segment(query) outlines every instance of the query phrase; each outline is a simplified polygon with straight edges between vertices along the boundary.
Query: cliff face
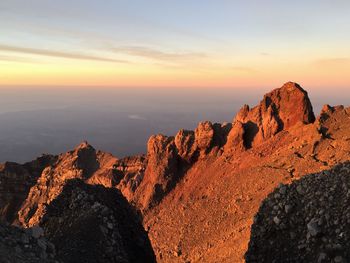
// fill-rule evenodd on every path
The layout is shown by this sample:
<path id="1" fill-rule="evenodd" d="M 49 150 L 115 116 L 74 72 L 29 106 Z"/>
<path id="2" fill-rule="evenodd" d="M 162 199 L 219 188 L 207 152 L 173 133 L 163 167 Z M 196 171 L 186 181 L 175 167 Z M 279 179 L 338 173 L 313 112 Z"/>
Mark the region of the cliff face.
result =
<path id="1" fill-rule="evenodd" d="M 272 137 L 282 130 L 286 130 L 300 122 L 304 124 L 314 123 L 315 119 L 311 103 L 305 90 L 303 90 L 297 83 L 288 82 L 278 89 L 276 89 L 265 95 L 260 104 L 250 110 L 249 105 L 244 105 L 235 117 L 234 122 L 242 123 L 244 132 L 244 144 L 246 148 L 249 148 L 257 145 Z"/>
<path id="2" fill-rule="evenodd" d="M 8 162 L 0 165 L 0 219 L 5 221 L 12 222 L 16 220 L 17 218 L 16 214 L 24 201 L 26 199 L 31 187 L 34 186 L 37 180 L 44 169 L 48 166 L 56 161 L 56 157 L 49 155 L 45 155 L 31 162 L 26 163 L 22 165 L 17 164 Z"/>
<path id="3" fill-rule="evenodd" d="M 18 219 L 20 224 L 26 227 L 30 227 L 37 224 L 45 213 L 46 207 L 48 205 L 60 194 L 67 180 L 74 179 L 81 179 L 89 183 L 98 183 L 110 187 L 113 185 L 113 178 L 111 175 L 111 170 L 113 163 L 116 159 L 110 155 L 107 162 L 104 158 L 99 157 L 107 157 L 99 153 L 90 145 L 85 142 L 83 142 L 72 151 L 58 156 L 57 161 L 44 169 L 38 179 L 35 185 L 31 187 L 28 196 L 23 202 L 18 212 Z"/>
<path id="4" fill-rule="evenodd" d="M 120 183 L 114 167 L 119 160 L 109 154 L 96 151 L 89 143 L 83 142 L 72 151 L 56 156 L 44 156 L 35 161 L 23 165 L 7 163 L 3 165 L 1 181 L 4 191 L 0 193 L 3 209 L 4 220 L 28 229 L 36 229 L 40 236 L 44 236 L 53 243 L 57 253 L 54 258 L 62 262 L 155 262 L 155 257 L 146 232 L 143 228 L 138 214 L 115 187 Z M 29 262 L 54 262 L 39 256 L 38 259 Z M 31 249 L 27 248 L 28 253 L 36 252 L 35 248 Z"/>
<path id="5" fill-rule="evenodd" d="M 298 84 L 289 82 L 267 94 L 259 104 L 251 109 L 247 104 L 238 112 L 232 123 L 220 124 L 207 121 L 200 123 L 194 131 L 180 130 L 174 137 L 162 135 L 154 135 L 147 141 L 147 154 L 118 159 L 107 153 L 97 151 L 87 143 L 83 143 L 71 152 L 57 156 L 45 157 L 46 159 L 23 165 L 13 164 L 4 164 L 0 171 L 0 208 L 2 219 L 17 223 L 24 227 L 39 225 L 45 226 L 48 235 L 58 244 L 58 240 L 69 240 L 68 232 L 74 229 L 67 227 L 65 234 L 56 232 L 44 218 L 51 218 L 53 226 L 65 226 L 72 217 L 77 218 L 77 225 L 91 219 L 101 225 L 105 224 L 95 215 L 84 215 L 84 204 L 64 196 L 71 196 L 64 193 L 68 181 L 78 179 L 84 189 L 90 185 L 100 185 L 107 188 L 118 188 L 132 206 L 140 211 L 158 262 L 243 262 L 243 256 L 247 248 L 253 216 L 259 207 L 260 201 L 280 183 L 288 183 L 297 179 L 305 174 L 317 172 L 327 169 L 336 164 L 350 159 L 350 110 L 341 106 L 334 107 L 326 105 L 316 120 L 307 94 Z M 105 234 L 96 230 L 98 236 L 112 243 L 109 229 Z M 75 206 L 76 214 L 69 210 L 60 212 L 62 206 Z M 110 250 L 114 258 L 118 253 L 112 245 Z M 55 219 L 56 214 L 63 218 L 60 222 Z M 70 187 L 68 192 L 75 196 L 75 192 Z M 17 185 L 21 187 L 16 195 Z M 60 207 L 53 210 L 49 207 Z M 87 205 L 88 210 L 94 209 Z"/>

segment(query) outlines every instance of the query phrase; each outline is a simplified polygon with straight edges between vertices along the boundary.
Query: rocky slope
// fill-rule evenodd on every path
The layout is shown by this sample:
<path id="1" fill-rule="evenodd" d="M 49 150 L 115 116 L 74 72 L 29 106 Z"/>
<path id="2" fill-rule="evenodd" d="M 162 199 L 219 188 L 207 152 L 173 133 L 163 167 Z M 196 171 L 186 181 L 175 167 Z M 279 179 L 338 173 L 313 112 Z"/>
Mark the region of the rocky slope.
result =
<path id="1" fill-rule="evenodd" d="M 53 263 L 60 262 L 56 260 L 55 249 L 54 245 L 41 236 L 37 229 L 29 229 L 25 231 L 16 227 L 11 226 L 4 224 L 0 224 L 0 262 L 7 263 Z"/>
<path id="2" fill-rule="evenodd" d="M 60 195 L 51 202 L 39 224 L 43 228 L 45 236 L 56 246 L 57 256 L 63 262 L 69 263 L 82 262 L 90 263 L 107 262 L 116 262 L 149 263 L 155 262 L 155 257 L 149 240 L 145 231 L 142 226 L 141 222 L 127 201 L 118 190 L 101 186 L 91 186 L 78 179 L 74 179 L 67 182 L 64 186 Z"/>
<path id="3" fill-rule="evenodd" d="M 97 151 L 87 143 L 83 143 L 74 150 L 56 157 L 50 157 L 48 163 L 31 170 L 24 165 L 13 164 L 20 172 L 11 173 L 8 165 L 0 171 L 0 200 L 4 200 L 0 205 L 2 218 L 26 227 L 43 223 L 51 205 L 59 199 L 67 184 L 67 180 L 78 179 L 87 184 L 119 189 L 130 203 L 141 212 L 144 227 L 147 231 L 158 262 L 243 262 L 249 239 L 252 220 L 259 207 L 261 201 L 280 183 L 289 183 L 300 178 L 306 174 L 319 172 L 350 159 L 350 109 L 339 106 L 333 107 L 326 105 L 316 119 L 307 93 L 297 84 L 290 82 L 264 96 L 263 100 L 256 106 L 252 108 L 246 105 L 238 113 L 231 123 L 220 124 L 207 121 L 200 123 L 194 131 L 180 130 L 175 136 L 155 135 L 150 138 L 147 144 L 147 154 L 140 156 L 134 156 L 118 159 L 109 154 Z M 17 184 L 21 186 L 20 196 L 15 193 Z M 73 216 L 68 210 L 61 215 Z"/>
<path id="4" fill-rule="evenodd" d="M 246 262 L 348 262 L 350 258 L 350 230 L 349 226 L 350 220 L 350 162 L 335 166 L 332 170 L 327 170 L 317 174 L 312 174 L 304 177 L 300 180 L 288 185 L 281 185 L 272 192 L 263 202 L 254 220 L 249 248 L 246 254 Z"/>
<path id="5" fill-rule="evenodd" d="M 261 201 L 280 183 L 287 183 L 298 179 L 305 174 L 317 172 L 327 169 L 340 162 L 349 160 L 350 145 L 349 141 L 350 121 L 349 116 L 350 110 L 342 107 L 328 107 L 316 121 L 306 93 L 296 84 L 288 83 L 284 86 L 266 95 L 262 102 L 242 117 L 242 110 L 231 124 L 221 125 L 208 123 L 199 125 L 196 132 L 182 132 L 179 142 L 184 141 L 183 147 L 178 147 L 177 170 L 182 171 L 175 187 L 163 197 L 158 205 L 148 211 L 144 211 L 144 224 L 147 229 L 159 262 L 243 262 L 250 235 L 250 226 Z M 266 107 L 268 101 L 276 101 L 270 104 Z M 277 105 L 290 105 L 285 108 Z M 299 110 L 292 110 L 292 106 Z"/>

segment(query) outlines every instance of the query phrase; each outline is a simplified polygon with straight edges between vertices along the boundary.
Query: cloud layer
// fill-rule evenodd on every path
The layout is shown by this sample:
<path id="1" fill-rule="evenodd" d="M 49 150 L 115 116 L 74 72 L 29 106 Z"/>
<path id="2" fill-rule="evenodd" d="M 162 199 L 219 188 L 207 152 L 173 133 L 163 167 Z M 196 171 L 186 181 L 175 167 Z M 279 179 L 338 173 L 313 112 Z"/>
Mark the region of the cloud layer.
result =
<path id="1" fill-rule="evenodd" d="M 72 53 L 60 51 L 52 50 L 41 49 L 15 46 L 3 45 L 0 44 L 0 52 L 9 52 L 25 54 L 32 55 L 46 56 L 50 57 L 61 58 L 73 59 L 82 60 L 89 60 L 106 62 L 121 63 L 128 63 L 128 61 L 124 60 L 115 59 L 102 57 L 98 56 L 89 55 L 81 53 Z"/>

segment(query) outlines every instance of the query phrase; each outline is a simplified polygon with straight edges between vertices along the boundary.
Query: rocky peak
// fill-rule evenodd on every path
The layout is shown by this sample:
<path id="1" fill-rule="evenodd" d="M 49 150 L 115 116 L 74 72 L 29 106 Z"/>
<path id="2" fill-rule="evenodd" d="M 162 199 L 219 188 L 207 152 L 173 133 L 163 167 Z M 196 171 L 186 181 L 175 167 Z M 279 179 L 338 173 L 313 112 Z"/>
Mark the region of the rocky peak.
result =
<path id="1" fill-rule="evenodd" d="M 200 122 L 198 125 L 198 126 L 195 131 L 195 141 L 199 150 L 202 151 L 207 151 L 210 147 L 212 144 L 214 136 L 214 129 L 212 124 L 210 121 L 206 121 L 204 122 Z"/>
<path id="2" fill-rule="evenodd" d="M 299 84 L 292 82 L 286 82 L 281 88 L 273 90 L 273 91 L 265 95 L 262 104 L 262 108 L 271 106 L 274 111 L 278 114 L 284 129 L 287 129 L 292 126 L 301 121 L 306 124 L 314 122 L 315 118 L 310 100 L 307 93 Z"/>
<path id="3" fill-rule="evenodd" d="M 178 151 L 178 153 L 182 159 L 187 160 L 185 161 L 190 162 L 192 158 L 195 151 L 194 142 L 195 144 L 195 135 L 194 131 L 186 130 L 182 129 L 176 134 L 175 139 L 175 144 Z"/>
<path id="4" fill-rule="evenodd" d="M 238 122 L 242 123 L 244 131 L 238 132 L 240 134 L 244 134 L 244 144 L 246 148 L 249 148 L 259 144 L 270 138 L 280 131 L 288 129 L 298 123 L 308 124 L 314 122 L 315 118 L 310 100 L 306 91 L 301 88 L 301 86 L 296 83 L 288 82 L 280 88 L 274 90 L 266 94 L 260 104 L 251 109 L 246 105 L 243 106 L 236 116 L 233 122 Z M 237 133 L 237 128 L 235 131 Z"/>
<path id="5" fill-rule="evenodd" d="M 77 146 L 74 150 L 60 155 L 55 163 L 45 168 L 42 172 L 35 185 L 31 187 L 28 196 L 18 213 L 18 217 L 20 224 L 26 227 L 29 227 L 37 224 L 37 223 L 45 212 L 46 206 L 60 194 L 67 180 L 79 178 L 87 182 L 93 177 L 101 177 L 101 173 L 103 174 L 104 170 L 101 166 L 101 161 L 96 150 L 85 141 Z M 112 169 L 112 165 L 107 162 L 106 165 L 106 173 Z M 106 181 L 95 178 L 95 180 L 91 180 L 91 183 L 100 183 Z M 114 157 L 110 156 L 109 158 L 114 160 Z M 107 183 L 110 187 L 110 183 Z"/>
<path id="6" fill-rule="evenodd" d="M 175 184 L 178 178 L 178 156 L 174 137 L 169 137 L 159 134 L 150 137 L 147 146 L 147 156 L 148 160 L 147 165 L 143 179 L 140 185 L 136 190 L 134 199 L 136 203 L 138 203 L 141 209 L 144 210 L 152 206 L 161 200 L 164 195 L 169 192 Z"/>

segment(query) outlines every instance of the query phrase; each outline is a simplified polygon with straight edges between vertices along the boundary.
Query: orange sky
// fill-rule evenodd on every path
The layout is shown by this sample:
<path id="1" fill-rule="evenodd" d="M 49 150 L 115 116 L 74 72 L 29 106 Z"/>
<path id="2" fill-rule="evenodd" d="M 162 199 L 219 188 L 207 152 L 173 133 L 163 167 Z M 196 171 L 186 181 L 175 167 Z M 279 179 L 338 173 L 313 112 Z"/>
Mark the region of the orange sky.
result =
<path id="1" fill-rule="evenodd" d="M 20 0 L 3 0 L 0 4 L 0 75 L 0 86 L 16 85 L 21 86 L 74 86 L 149 87 L 241 87 L 278 86 L 287 81 L 295 81 L 307 86 L 320 87 L 350 87 L 350 18 L 347 11 L 350 5 L 347 1 L 312 0 L 307 2 L 299 0 L 292 3 L 270 0 L 265 3 L 256 0 L 250 1 L 224 1 L 217 3 L 210 1 L 178 1 L 166 4 L 162 1 L 140 1 L 138 6 L 125 2 L 107 2 L 103 6 L 97 0 L 75 1 L 62 0 L 57 2 L 28 0 L 25 5 Z"/>

